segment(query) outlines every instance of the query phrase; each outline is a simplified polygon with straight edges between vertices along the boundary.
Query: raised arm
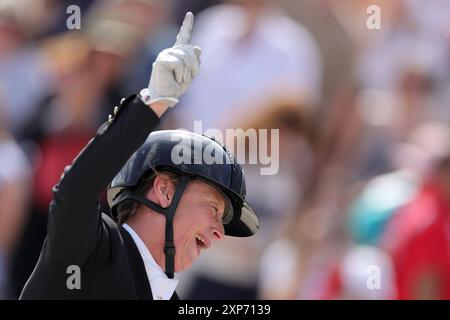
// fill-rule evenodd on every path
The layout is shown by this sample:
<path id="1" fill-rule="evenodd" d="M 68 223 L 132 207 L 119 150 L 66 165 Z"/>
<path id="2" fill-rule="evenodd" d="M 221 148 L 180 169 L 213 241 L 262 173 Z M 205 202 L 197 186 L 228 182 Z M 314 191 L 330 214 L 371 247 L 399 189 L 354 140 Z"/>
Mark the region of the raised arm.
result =
<path id="1" fill-rule="evenodd" d="M 51 204 L 49 213 L 48 238 L 49 245 L 52 249 L 68 255 L 72 258 L 77 257 L 81 259 L 89 254 L 98 239 L 101 228 L 101 215 L 98 209 L 97 199 L 102 192 L 136 149 L 143 143 L 149 134 L 159 124 L 159 118 L 169 107 L 173 107 L 182 93 L 187 89 L 198 72 L 201 49 L 190 44 L 193 22 L 193 14 L 188 12 L 174 46 L 161 52 L 154 63 L 149 85 L 138 94 L 124 99 L 119 106 L 115 108 L 113 116 L 99 128 L 95 136 L 80 153 L 70 166 L 66 167 L 60 180 L 53 189 L 54 199 Z"/>

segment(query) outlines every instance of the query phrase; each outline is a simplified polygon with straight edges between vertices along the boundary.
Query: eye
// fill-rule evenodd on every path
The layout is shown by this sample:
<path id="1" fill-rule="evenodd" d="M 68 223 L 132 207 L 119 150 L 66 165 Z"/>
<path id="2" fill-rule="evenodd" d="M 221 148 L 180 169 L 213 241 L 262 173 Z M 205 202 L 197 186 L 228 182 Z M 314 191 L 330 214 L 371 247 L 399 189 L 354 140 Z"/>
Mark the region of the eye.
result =
<path id="1" fill-rule="evenodd" d="M 218 208 L 214 205 L 211 205 L 211 206 L 213 210 L 213 214 L 214 218 L 218 223 L 219 221 L 219 212 Z"/>

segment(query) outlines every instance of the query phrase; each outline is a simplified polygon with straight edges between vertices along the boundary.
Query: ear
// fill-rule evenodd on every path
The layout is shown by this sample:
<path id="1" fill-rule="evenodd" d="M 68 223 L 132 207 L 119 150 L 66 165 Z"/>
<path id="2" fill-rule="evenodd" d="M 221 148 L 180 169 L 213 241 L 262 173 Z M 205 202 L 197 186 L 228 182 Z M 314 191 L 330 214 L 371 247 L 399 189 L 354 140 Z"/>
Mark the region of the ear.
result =
<path id="1" fill-rule="evenodd" d="M 175 185 L 168 175 L 164 174 L 159 174 L 154 178 L 153 188 L 154 194 L 158 203 L 165 208 L 169 207 L 172 201 L 175 190 Z"/>

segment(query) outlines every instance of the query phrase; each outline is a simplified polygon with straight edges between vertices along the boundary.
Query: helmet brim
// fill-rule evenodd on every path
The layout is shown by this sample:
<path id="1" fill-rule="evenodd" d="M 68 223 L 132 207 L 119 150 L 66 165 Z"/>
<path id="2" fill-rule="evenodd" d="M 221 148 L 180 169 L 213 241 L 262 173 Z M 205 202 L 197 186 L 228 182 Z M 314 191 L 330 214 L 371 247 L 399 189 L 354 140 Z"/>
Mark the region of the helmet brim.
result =
<path id="1" fill-rule="evenodd" d="M 241 213 L 239 218 L 235 218 L 228 224 L 224 224 L 225 234 L 229 236 L 240 237 L 248 237 L 254 235 L 258 231 L 260 223 L 258 218 L 255 212 L 248 203 L 249 202 L 244 201 L 240 209 Z"/>

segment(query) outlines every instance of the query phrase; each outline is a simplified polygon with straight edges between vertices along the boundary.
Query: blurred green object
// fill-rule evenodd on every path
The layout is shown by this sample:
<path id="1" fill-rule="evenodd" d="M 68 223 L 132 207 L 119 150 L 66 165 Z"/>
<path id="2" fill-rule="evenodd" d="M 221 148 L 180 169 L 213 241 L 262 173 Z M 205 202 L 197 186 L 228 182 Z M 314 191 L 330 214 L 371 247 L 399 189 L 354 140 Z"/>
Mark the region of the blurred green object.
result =
<path id="1" fill-rule="evenodd" d="M 413 176 L 405 170 L 401 170 L 376 177 L 369 182 L 351 204 L 349 209 L 348 228 L 353 242 L 360 244 L 378 245 L 387 224 L 391 218 L 398 210 L 412 199 L 417 190 L 417 184 Z"/>

